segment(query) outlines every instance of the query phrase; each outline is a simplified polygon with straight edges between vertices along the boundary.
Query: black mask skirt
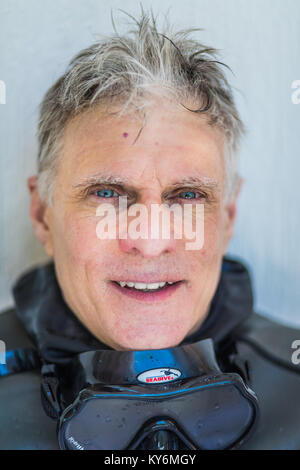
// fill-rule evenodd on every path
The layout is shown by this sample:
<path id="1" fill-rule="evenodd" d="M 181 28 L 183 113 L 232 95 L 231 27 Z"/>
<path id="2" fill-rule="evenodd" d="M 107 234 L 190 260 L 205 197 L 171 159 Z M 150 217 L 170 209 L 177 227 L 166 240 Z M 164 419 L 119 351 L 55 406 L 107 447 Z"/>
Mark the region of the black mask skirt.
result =
<path id="1" fill-rule="evenodd" d="M 89 450 L 159 449 L 201 449 L 205 450 L 234 449 L 242 445 L 255 429 L 259 412 L 257 398 L 238 373 L 223 373 L 217 363 L 212 340 L 207 339 L 168 349 L 129 351 L 99 350 L 84 352 L 75 356 L 65 364 L 47 364 L 42 367 L 42 403 L 47 414 L 57 420 L 57 432 L 60 449 Z"/>

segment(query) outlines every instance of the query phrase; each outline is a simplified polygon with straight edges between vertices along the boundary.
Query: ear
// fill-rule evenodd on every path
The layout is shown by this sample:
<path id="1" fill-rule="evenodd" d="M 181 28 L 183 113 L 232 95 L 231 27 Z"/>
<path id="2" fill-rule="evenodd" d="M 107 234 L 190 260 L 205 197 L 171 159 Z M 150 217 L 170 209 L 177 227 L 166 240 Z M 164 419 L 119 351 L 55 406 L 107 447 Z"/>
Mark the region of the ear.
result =
<path id="1" fill-rule="evenodd" d="M 239 178 L 234 195 L 231 199 L 229 203 L 226 204 L 224 209 L 225 213 L 224 237 L 223 256 L 225 256 L 228 246 L 232 238 L 234 231 L 235 224 L 237 212 L 237 203 L 240 192 L 244 182 L 242 178 Z"/>
<path id="2" fill-rule="evenodd" d="M 44 247 L 47 254 L 52 257 L 53 255 L 53 247 L 51 225 L 51 210 L 48 205 L 42 202 L 39 196 L 38 191 L 38 177 L 35 175 L 28 178 L 27 182 L 27 186 L 29 190 L 30 194 L 30 216 L 35 234 L 37 238 L 41 243 Z"/>

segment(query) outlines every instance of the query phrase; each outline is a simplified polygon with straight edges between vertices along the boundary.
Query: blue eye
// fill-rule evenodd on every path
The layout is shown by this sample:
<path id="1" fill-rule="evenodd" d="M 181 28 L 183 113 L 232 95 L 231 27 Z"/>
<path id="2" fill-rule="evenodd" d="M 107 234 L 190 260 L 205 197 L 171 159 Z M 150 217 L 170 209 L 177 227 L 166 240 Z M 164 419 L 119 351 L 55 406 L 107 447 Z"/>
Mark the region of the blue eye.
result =
<path id="1" fill-rule="evenodd" d="M 96 193 L 98 197 L 107 198 L 118 197 L 119 195 L 116 191 L 108 189 L 104 189 L 106 190 L 98 190 Z"/>
<path id="2" fill-rule="evenodd" d="M 197 193 L 189 191 L 187 191 L 179 193 L 179 197 L 185 199 L 193 199 L 197 198 Z"/>

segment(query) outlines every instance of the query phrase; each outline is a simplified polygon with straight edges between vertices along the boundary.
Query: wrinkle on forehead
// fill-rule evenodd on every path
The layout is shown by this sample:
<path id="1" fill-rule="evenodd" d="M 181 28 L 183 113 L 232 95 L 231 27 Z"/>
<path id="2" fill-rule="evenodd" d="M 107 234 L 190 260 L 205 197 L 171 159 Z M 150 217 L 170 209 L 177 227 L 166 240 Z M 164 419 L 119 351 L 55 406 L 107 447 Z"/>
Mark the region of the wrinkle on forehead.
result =
<path id="1" fill-rule="evenodd" d="M 116 178 L 115 184 L 120 184 L 119 178 L 125 183 L 140 185 L 153 182 L 159 183 L 161 188 L 165 184 L 162 179 L 167 179 L 169 184 L 174 173 L 178 176 L 193 178 L 206 177 L 209 185 L 209 178 L 211 184 L 216 183 L 224 169 L 219 167 L 224 165 L 224 137 L 221 131 L 208 125 L 204 116 L 194 115 L 190 111 L 172 110 L 162 112 L 158 109 L 154 109 L 148 116 L 145 123 L 131 115 L 122 117 L 104 115 L 102 110 L 95 110 L 79 115 L 68 124 L 64 137 L 63 155 L 61 160 L 66 160 L 63 166 L 71 176 L 75 185 L 82 184 L 83 179 L 96 179 L 98 174 L 104 173 L 101 177 Z M 127 134 L 126 140 L 123 133 Z"/>

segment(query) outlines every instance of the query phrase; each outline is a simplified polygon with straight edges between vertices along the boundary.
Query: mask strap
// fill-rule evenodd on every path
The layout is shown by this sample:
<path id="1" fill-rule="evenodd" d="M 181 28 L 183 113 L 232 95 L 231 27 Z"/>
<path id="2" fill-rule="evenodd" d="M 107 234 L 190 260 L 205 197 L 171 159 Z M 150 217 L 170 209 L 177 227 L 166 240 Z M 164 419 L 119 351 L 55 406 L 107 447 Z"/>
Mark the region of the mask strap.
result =
<path id="1" fill-rule="evenodd" d="M 44 364 L 41 369 L 42 378 L 41 389 L 41 399 L 44 410 L 49 417 L 56 420 L 59 418 L 63 410 L 60 398 L 60 394 L 59 381 L 56 375 L 55 370 L 55 364 Z"/>

